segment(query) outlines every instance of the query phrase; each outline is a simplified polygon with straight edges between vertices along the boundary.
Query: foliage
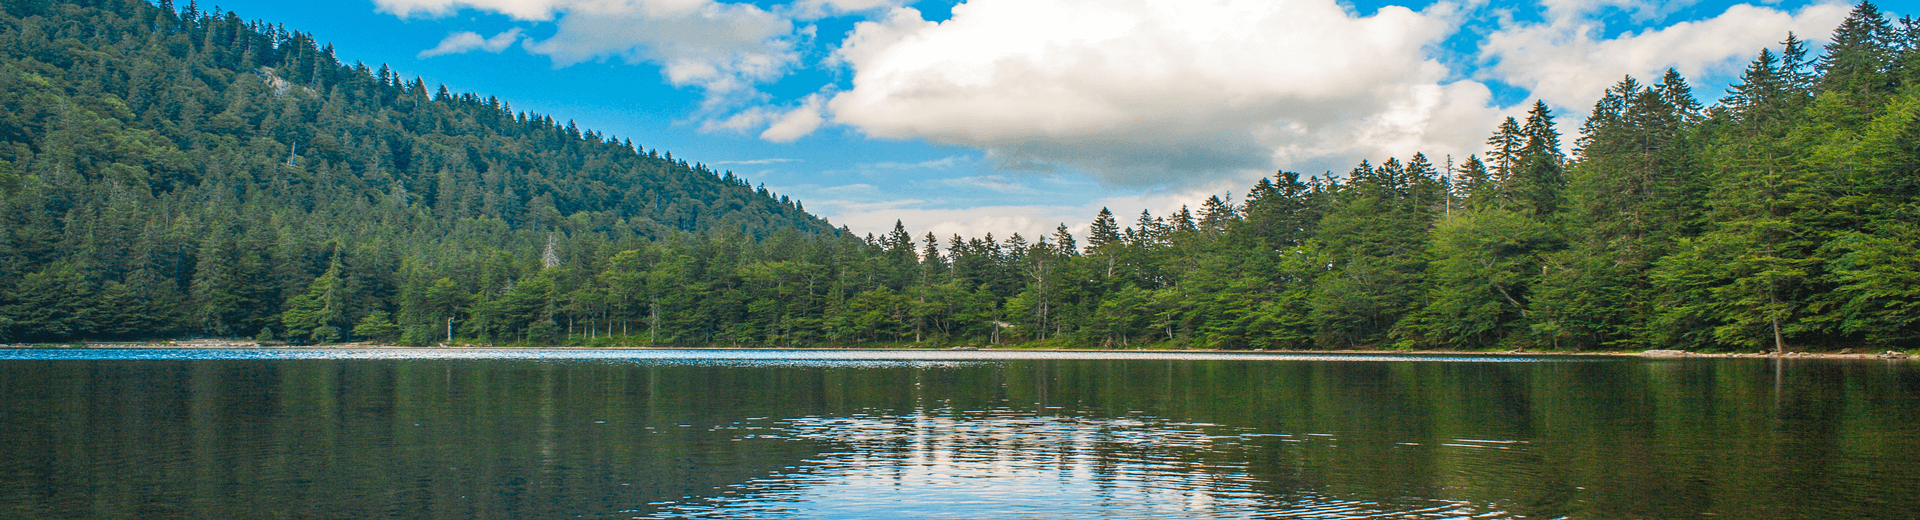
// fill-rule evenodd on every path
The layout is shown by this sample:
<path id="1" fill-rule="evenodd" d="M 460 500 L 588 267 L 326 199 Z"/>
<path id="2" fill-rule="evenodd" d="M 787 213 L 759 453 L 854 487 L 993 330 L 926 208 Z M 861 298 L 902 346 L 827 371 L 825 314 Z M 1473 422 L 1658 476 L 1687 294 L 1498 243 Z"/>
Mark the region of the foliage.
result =
<path id="1" fill-rule="evenodd" d="M 686 240 L 723 230 L 758 239 L 786 230 L 807 237 L 839 234 L 786 197 L 749 187 L 747 180 L 472 94 L 455 94 L 357 63 L 344 63 L 304 33 L 190 6 L 178 13 L 135 0 L 73 2 L 7 2 L 0 17 L 0 159 L 0 340 L 52 340 L 201 334 L 231 336 L 277 329 L 287 339 L 313 341 L 324 335 L 340 336 L 379 309 L 397 309 L 391 318 L 402 329 L 422 331 L 449 318 L 465 319 L 540 266 L 525 262 L 553 237 L 580 269 L 604 252 L 636 248 L 657 240 Z"/>
<path id="2" fill-rule="evenodd" d="M 1440 164 L 1422 154 L 1363 163 L 1343 175 L 1282 172 L 1255 183 L 1240 203 L 1221 195 L 1163 217 L 1142 211 L 1130 224 L 1103 207 L 1081 245 L 1064 223 L 1046 237 L 912 237 L 901 224 L 882 236 L 855 237 L 803 212 L 801 205 L 731 175 L 472 94 L 455 94 L 357 63 L 348 66 L 306 35 L 227 14 L 167 11 L 135 0 L 77 3 L 8 3 L 0 21 L 0 310 L 0 339 L 41 341 L 199 334 L 286 340 L 756 346 L 1023 344 L 1117 348 L 1690 348 L 1759 349 L 1920 346 L 1920 23 L 1886 20 L 1872 4 L 1860 3 L 1820 57 L 1793 36 L 1758 55 L 1722 101 L 1703 106 L 1679 73 L 1618 82 L 1594 105 L 1567 154 L 1545 103 L 1494 128 L 1486 154 Z"/>

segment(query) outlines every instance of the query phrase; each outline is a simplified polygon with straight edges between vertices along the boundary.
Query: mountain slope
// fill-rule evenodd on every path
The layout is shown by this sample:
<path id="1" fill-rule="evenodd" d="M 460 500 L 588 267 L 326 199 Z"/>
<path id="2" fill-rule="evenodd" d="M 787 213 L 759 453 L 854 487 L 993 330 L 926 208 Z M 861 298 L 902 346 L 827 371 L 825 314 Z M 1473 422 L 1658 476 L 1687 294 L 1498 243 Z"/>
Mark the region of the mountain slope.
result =
<path id="1" fill-rule="evenodd" d="M 786 231 L 804 236 L 838 233 L 792 200 L 750 187 L 744 179 L 536 114 L 515 111 L 505 103 L 403 80 L 386 69 L 339 62 L 331 49 L 296 31 L 188 8 L 182 15 L 138 0 L 67 3 L 8 1 L 0 18 L 0 160 L 0 298 L 15 311 L 0 314 L 0 338 L 45 339 L 185 333 L 246 334 L 278 326 L 285 303 L 331 269 L 342 279 L 341 319 L 359 319 L 397 294 L 403 264 L 432 265 L 435 270 L 495 271 L 512 280 L 551 245 L 561 252 L 594 244 L 639 244 L 687 234 L 738 233 L 758 239 Z"/>

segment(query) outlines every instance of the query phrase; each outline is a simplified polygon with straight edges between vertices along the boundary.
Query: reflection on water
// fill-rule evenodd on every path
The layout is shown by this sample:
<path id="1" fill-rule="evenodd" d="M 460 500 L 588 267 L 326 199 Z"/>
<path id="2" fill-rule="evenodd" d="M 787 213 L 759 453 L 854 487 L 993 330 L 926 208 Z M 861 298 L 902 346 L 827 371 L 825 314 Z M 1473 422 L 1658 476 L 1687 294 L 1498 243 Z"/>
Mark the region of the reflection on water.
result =
<path id="1" fill-rule="evenodd" d="M 962 352 L 276 350 L 0 350 L 0 518 L 866 518 L 870 517 L 1001 518 L 1910 518 L 1920 499 L 1920 379 L 1908 363 L 1801 360 L 1654 360 L 1601 358 L 1302 356 Z"/>
<path id="2" fill-rule="evenodd" d="M 916 518 L 1040 517 L 1127 518 L 1279 518 L 1304 519 L 1401 518 L 1506 518 L 1512 515 L 1455 501 L 1410 498 L 1391 504 L 1337 498 L 1306 491 L 1286 496 L 1270 496 L 1259 489 L 1260 481 L 1248 470 L 1250 455 L 1277 443 L 1320 443 L 1311 449 L 1337 449 L 1338 441 L 1330 436 L 1271 434 L 1213 424 L 1168 422 L 1149 417 L 1097 418 L 1038 414 L 1007 409 L 957 412 L 950 409 L 905 416 L 808 417 L 748 428 L 749 436 L 814 440 L 835 448 L 805 461 L 806 466 L 729 486 L 717 495 L 656 504 L 650 518 L 838 518 L 861 517 Z"/>
<path id="3" fill-rule="evenodd" d="M 153 349 L 149 348 L 75 349 L 0 349 L 0 360 L 427 360 L 526 360 L 623 362 L 728 366 L 924 366 L 928 363 L 940 364 L 1022 360 L 1247 361 L 1499 362 L 1596 361 L 1600 357 L 1449 354 L 1392 355 L 1372 354 L 1246 353 L 1162 351 L 892 350 L 797 350 L 741 349 L 698 350 L 660 349 L 433 349 L 407 348 L 345 349 L 258 348 L 224 349 Z"/>

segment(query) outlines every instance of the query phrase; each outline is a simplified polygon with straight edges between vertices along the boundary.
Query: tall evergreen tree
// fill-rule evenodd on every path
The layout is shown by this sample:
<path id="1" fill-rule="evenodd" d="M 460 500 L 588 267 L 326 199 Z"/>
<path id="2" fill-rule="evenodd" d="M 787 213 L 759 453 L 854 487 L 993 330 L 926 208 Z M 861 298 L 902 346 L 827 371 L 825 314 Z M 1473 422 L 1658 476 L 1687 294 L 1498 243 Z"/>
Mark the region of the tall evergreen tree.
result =
<path id="1" fill-rule="evenodd" d="M 1528 141 L 1519 124 L 1513 117 L 1508 117 L 1499 124 L 1495 132 L 1485 143 L 1490 147 L 1487 158 L 1495 183 L 1505 186 L 1511 186 L 1515 181 L 1515 171 L 1522 166 L 1524 156 L 1522 149 Z"/>
<path id="2" fill-rule="evenodd" d="M 1557 212 L 1561 204 L 1561 192 L 1565 184 L 1563 172 L 1565 157 L 1560 148 L 1559 134 L 1554 127 L 1553 116 L 1544 101 L 1537 101 L 1528 113 L 1525 124 L 1521 130 L 1523 142 L 1509 177 L 1508 184 L 1517 204 L 1539 217 Z"/>
<path id="3" fill-rule="evenodd" d="M 1842 24 L 1835 30 L 1817 67 L 1821 75 L 1818 88 L 1823 92 L 1842 93 L 1860 97 L 1865 101 L 1877 100 L 1877 95 L 1891 92 L 1898 84 L 1891 72 L 1897 58 L 1894 29 L 1883 13 L 1871 2 L 1863 1 L 1856 5 Z"/>
<path id="4" fill-rule="evenodd" d="M 1091 254 L 1110 245 L 1119 244 L 1121 240 L 1119 227 L 1111 211 L 1103 206 L 1090 226 L 1088 236 L 1087 254 Z"/>

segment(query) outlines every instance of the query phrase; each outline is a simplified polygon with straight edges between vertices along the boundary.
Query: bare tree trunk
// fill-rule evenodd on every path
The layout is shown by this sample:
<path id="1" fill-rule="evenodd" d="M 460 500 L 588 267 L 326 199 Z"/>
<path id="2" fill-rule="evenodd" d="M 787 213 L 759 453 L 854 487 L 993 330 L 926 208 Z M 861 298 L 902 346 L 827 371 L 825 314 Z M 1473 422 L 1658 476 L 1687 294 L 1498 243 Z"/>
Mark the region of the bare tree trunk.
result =
<path id="1" fill-rule="evenodd" d="M 1780 329 L 1778 315 L 1772 317 L 1771 321 L 1776 353 L 1785 353 L 1786 349 Z"/>

